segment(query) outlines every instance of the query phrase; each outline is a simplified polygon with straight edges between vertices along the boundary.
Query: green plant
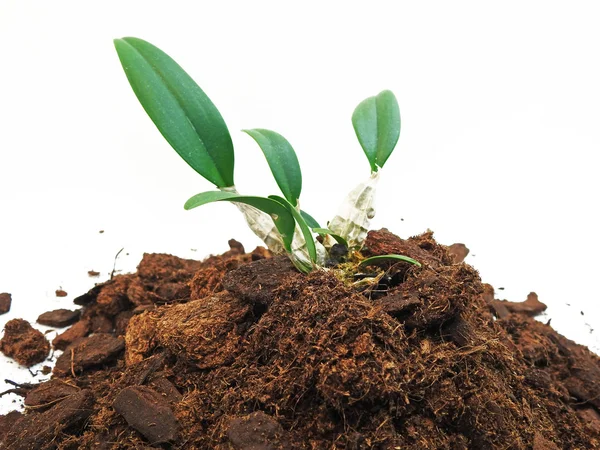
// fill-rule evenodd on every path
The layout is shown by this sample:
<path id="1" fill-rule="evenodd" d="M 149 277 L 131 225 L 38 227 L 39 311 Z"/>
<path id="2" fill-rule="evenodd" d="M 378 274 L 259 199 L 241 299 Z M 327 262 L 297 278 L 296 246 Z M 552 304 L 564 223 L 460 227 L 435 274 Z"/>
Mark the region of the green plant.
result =
<path id="1" fill-rule="evenodd" d="M 370 220 L 374 214 L 372 206 L 379 172 L 391 154 L 398 140 L 400 131 L 400 116 L 397 102 L 393 92 L 385 91 L 360 103 L 352 115 L 352 122 L 358 139 L 369 161 L 371 172 L 369 180 L 351 191 L 338 213 L 325 229 L 314 218 L 300 208 L 302 176 L 297 156 L 292 146 L 281 134 L 265 129 L 244 130 L 260 147 L 283 196 L 273 195 L 262 197 L 242 195 L 237 191 L 234 181 L 234 150 L 230 133 L 219 111 L 205 93 L 175 61 L 160 49 L 141 39 L 126 37 L 114 41 L 119 58 L 131 86 L 143 107 L 161 133 L 178 154 L 199 174 L 216 186 L 218 190 L 199 193 L 190 198 L 184 205 L 186 210 L 210 203 L 224 201 L 234 203 L 242 213 L 251 229 L 275 253 L 287 253 L 296 267 L 304 273 L 326 264 L 329 250 L 337 244 L 351 250 L 360 249 L 364 241 Z M 391 257 L 417 264 L 413 259 L 397 255 Z M 320 235 L 320 239 L 315 240 L 314 234 Z"/>

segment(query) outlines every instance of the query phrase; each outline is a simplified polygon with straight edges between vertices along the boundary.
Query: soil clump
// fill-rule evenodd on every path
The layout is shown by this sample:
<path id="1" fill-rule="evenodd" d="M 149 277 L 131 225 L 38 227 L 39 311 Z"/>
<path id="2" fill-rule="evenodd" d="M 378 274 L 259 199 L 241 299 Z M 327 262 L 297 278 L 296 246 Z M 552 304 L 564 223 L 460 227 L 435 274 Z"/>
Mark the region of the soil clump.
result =
<path id="1" fill-rule="evenodd" d="M 22 365 L 28 367 L 41 362 L 45 360 L 49 353 L 50 349 L 50 344 L 39 330 L 34 329 L 28 322 L 22 319 L 12 319 L 5 324 L 3 337 L 0 341 L 0 351 L 7 356 L 12 358 Z"/>
<path id="2" fill-rule="evenodd" d="M 13 449 L 222 449 L 251 450 L 308 449 L 600 449 L 600 358 L 530 317 L 540 311 L 539 300 L 533 294 L 521 305 L 496 301 L 492 287 L 482 283 L 476 270 L 462 261 L 469 251 L 462 245 L 447 247 L 437 243 L 430 232 L 404 240 L 384 229 L 370 232 L 362 253 L 367 256 L 398 253 L 421 261 L 421 268 L 405 263 L 387 264 L 371 273 L 349 273 L 341 267 L 304 275 L 297 272 L 286 257 L 274 257 L 262 247 L 248 253 L 233 239 L 228 252 L 197 262 L 168 255 L 146 254 L 134 274 L 118 275 L 73 301 L 83 307 L 79 321 L 52 341 L 55 348 L 63 350 L 50 381 L 21 389 L 27 412 L 0 416 L 0 448 Z"/>
<path id="3" fill-rule="evenodd" d="M 7 293 L 0 293 L 0 315 L 4 314 L 10 311 L 11 304 L 12 302 L 12 298 L 11 294 Z"/>

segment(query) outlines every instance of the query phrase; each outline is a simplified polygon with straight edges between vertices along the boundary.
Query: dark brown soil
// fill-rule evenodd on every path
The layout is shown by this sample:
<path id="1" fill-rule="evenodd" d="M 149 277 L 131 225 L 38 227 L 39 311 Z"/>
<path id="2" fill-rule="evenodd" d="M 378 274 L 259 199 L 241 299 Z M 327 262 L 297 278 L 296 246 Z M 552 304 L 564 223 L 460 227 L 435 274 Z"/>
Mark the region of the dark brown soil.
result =
<path id="1" fill-rule="evenodd" d="M 53 340 L 54 347 L 66 349 L 57 362 L 52 380 L 34 387 L 21 386 L 28 414 L 0 416 L 0 440 L 7 449 L 227 449 L 248 450 L 301 449 L 600 449 L 600 361 L 597 356 L 530 317 L 542 308 L 534 293 L 520 305 L 495 300 L 492 287 L 482 284 L 477 271 L 462 261 L 468 252 L 465 246 L 446 247 L 436 243 L 430 232 L 404 241 L 385 230 L 369 233 L 364 255 L 400 253 L 422 261 L 422 268 L 400 262 L 372 275 L 356 275 L 335 269 L 302 275 L 283 257 L 272 258 L 263 248 L 247 254 L 235 240 L 227 253 L 199 262 L 163 255 L 145 255 L 135 274 L 119 275 L 74 300 L 84 307 L 79 322 Z"/>
<path id="2" fill-rule="evenodd" d="M 55 291 L 55 295 L 58 297 L 65 297 L 69 294 L 67 292 L 62 289 L 58 289 Z"/>
<path id="3" fill-rule="evenodd" d="M 11 294 L 7 293 L 0 293 L 0 315 L 4 314 L 10 311 L 12 300 Z"/>
<path id="4" fill-rule="evenodd" d="M 58 310 L 49 311 L 42 314 L 37 318 L 37 323 L 53 327 L 62 328 L 70 325 L 78 321 L 80 314 L 80 310 L 56 309 Z"/>

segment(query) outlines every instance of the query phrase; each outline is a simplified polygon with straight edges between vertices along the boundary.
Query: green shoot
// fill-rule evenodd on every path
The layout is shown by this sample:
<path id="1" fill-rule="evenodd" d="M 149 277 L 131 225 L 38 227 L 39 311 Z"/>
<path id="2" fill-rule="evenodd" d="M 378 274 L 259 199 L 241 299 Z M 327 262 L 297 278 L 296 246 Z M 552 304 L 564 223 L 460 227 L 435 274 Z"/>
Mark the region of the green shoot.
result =
<path id="1" fill-rule="evenodd" d="M 212 102 L 188 74 L 172 59 L 158 48 L 143 40 L 131 37 L 114 40 L 115 47 L 126 75 L 133 90 L 141 104 L 164 137 L 175 150 L 195 171 L 220 188 L 234 186 L 234 156 L 232 140 L 223 118 Z"/>
<path id="2" fill-rule="evenodd" d="M 400 118 L 398 105 L 393 93 L 385 91 L 360 103 L 354 111 L 352 122 L 359 141 L 370 163 L 372 177 L 352 190 L 337 214 L 324 229 L 312 216 L 300 209 L 299 199 L 302 189 L 302 175 L 297 156 L 292 146 L 281 134 L 265 129 L 244 130 L 260 147 L 283 196 L 272 195 L 267 198 L 239 194 L 234 184 L 234 149 L 228 129 L 219 111 L 193 79 L 168 55 L 148 42 L 131 37 L 114 40 L 115 47 L 128 80 L 139 101 L 161 133 L 178 154 L 198 173 L 216 186 L 220 190 L 200 193 L 190 198 L 183 207 L 188 210 L 210 203 L 225 201 L 234 203 L 242 213 L 253 232 L 275 253 L 286 252 L 298 270 L 307 273 L 331 260 L 327 255 L 336 241 L 351 251 L 361 247 L 367 234 L 369 222 L 375 213 L 373 207 L 375 188 L 380 172 L 395 147 L 400 134 Z M 388 255 L 365 259 L 360 265 L 374 264 L 385 261 L 405 261 L 421 265 L 413 259 L 399 255 Z M 324 238 L 316 242 L 313 233 L 318 234 Z"/>
<path id="3" fill-rule="evenodd" d="M 393 92 L 385 90 L 381 92 L 376 96 L 365 99 L 356 108 L 352 116 L 352 122 L 357 137 L 370 164 L 371 172 L 369 179 L 361 183 L 349 193 L 336 215 L 330 223 L 328 227 L 337 234 L 347 240 L 350 246 L 360 248 L 366 237 L 370 222 L 375 214 L 374 205 L 376 186 L 380 168 L 382 168 L 393 151 L 399 138 L 401 124 L 398 104 Z"/>
<path id="4" fill-rule="evenodd" d="M 396 146 L 400 133 L 400 114 L 397 101 L 392 91 L 386 90 L 373 97 L 363 100 L 356 108 L 352 116 L 352 122 L 358 139 L 369 161 L 372 172 L 377 172 L 379 168 L 382 168 Z"/>
<path id="5" fill-rule="evenodd" d="M 244 131 L 255 140 L 263 152 L 273 175 L 280 189 L 287 201 L 295 207 L 297 207 L 302 187 L 302 178 L 300 166 L 295 152 L 290 143 L 281 135 L 273 131 L 262 129 L 249 129 Z"/>
<path id="6" fill-rule="evenodd" d="M 399 262 L 397 261 L 407 262 L 415 265 L 421 268 L 421 264 L 417 261 L 411 258 L 406 256 L 393 254 L 383 255 L 370 257 L 363 260 L 358 266 L 378 265 L 382 263 L 391 262 Z"/>

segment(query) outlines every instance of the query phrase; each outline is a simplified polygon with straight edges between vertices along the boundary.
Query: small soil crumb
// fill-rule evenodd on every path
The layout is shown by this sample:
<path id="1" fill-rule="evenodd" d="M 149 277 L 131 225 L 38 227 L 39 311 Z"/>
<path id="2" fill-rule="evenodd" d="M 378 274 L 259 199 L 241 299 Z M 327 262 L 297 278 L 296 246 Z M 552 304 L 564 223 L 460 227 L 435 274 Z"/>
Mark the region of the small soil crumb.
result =
<path id="1" fill-rule="evenodd" d="M 44 361 L 49 353 L 50 345 L 44 336 L 40 331 L 35 329 L 26 321 L 22 319 L 13 319 L 6 323 L 4 336 L 0 342 L 0 350 L 5 355 L 12 358 L 20 364 L 27 367 Z"/>
<path id="2" fill-rule="evenodd" d="M 274 450 L 282 448 L 290 448 L 282 440 L 284 433 L 282 426 L 273 418 L 261 411 L 258 411 L 247 416 L 239 418 L 235 418 L 230 421 L 227 433 L 227 437 L 235 450 Z"/>
<path id="3" fill-rule="evenodd" d="M 86 273 L 88 273 L 88 276 L 93 277 L 98 277 L 100 274 L 100 272 L 92 270 L 90 270 Z"/>
<path id="4" fill-rule="evenodd" d="M 49 311 L 42 314 L 38 317 L 37 322 L 40 324 L 57 328 L 63 328 L 70 325 L 74 323 L 79 319 L 80 315 L 80 311 L 76 310 L 74 311 L 66 309 L 56 309 L 58 310 Z"/>
<path id="5" fill-rule="evenodd" d="M 244 254 L 245 250 L 243 244 L 238 241 L 234 239 L 229 239 L 228 244 L 231 250 L 238 253 L 239 254 Z"/>
<path id="6" fill-rule="evenodd" d="M 74 385 L 59 379 L 52 379 L 37 386 L 27 393 L 24 402 L 25 406 L 36 409 L 41 409 L 46 408 L 67 397 L 80 391 L 80 388 Z"/>
<path id="7" fill-rule="evenodd" d="M 163 396 L 152 389 L 144 386 L 132 386 L 124 389 L 118 394 L 113 404 L 115 410 L 122 415 L 129 425 L 140 433 L 153 445 L 167 443 L 175 440 L 178 429 L 178 422 L 168 402 Z"/>
<path id="8" fill-rule="evenodd" d="M 492 304 L 495 309 L 497 304 L 501 310 L 502 306 L 512 313 L 525 314 L 532 317 L 537 316 L 547 309 L 547 305 L 539 301 L 537 294 L 534 291 L 528 294 L 526 301 L 520 302 L 512 302 L 505 300 L 493 300 Z"/>
<path id="9" fill-rule="evenodd" d="M 76 341 L 71 345 L 65 351 L 57 360 L 53 373 L 57 376 L 63 376 L 72 375 L 96 367 L 113 362 L 124 349 L 124 343 L 123 339 L 114 337 L 110 334 L 104 333 L 99 333 Z"/>
<path id="10" fill-rule="evenodd" d="M 57 336 L 56 336 L 52 342 L 53 347 L 59 350 L 63 350 L 77 339 L 85 337 L 89 333 L 91 328 L 91 324 L 89 320 L 85 319 L 74 324 L 73 326 Z"/>
<path id="11" fill-rule="evenodd" d="M 103 234 L 104 232 L 104 230 L 99 230 L 99 234 Z"/>
<path id="12" fill-rule="evenodd" d="M 44 365 L 41 370 L 41 372 L 43 375 L 47 375 L 51 373 L 52 372 L 52 368 L 50 366 L 46 365 Z"/>
<path id="13" fill-rule="evenodd" d="M 456 243 L 449 246 L 448 251 L 453 259 L 455 264 L 458 264 L 464 261 L 464 260 L 469 253 L 469 249 L 464 244 L 460 243 Z"/>
<path id="14" fill-rule="evenodd" d="M 66 297 L 68 294 L 65 290 L 61 289 L 57 289 L 55 292 L 56 297 Z"/>
<path id="15" fill-rule="evenodd" d="M 67 430 L 71 431 L 85 422 L 92 412 L 93 398 L 91 391 L 86 389 L 69 396 L 43 413 L 34 413 L 23 416 L 13 425 L 3 441 L 5 448 L 19 450 L 33 449 L 48 450 L 57 448 L 55 438 Z"/>
<path id="16" fill-rule="evenodd" d="M 4 314 L 10 311 L 12 300 L 11 294 L 7 293 L 0 293 L 0 315 Z"/>

